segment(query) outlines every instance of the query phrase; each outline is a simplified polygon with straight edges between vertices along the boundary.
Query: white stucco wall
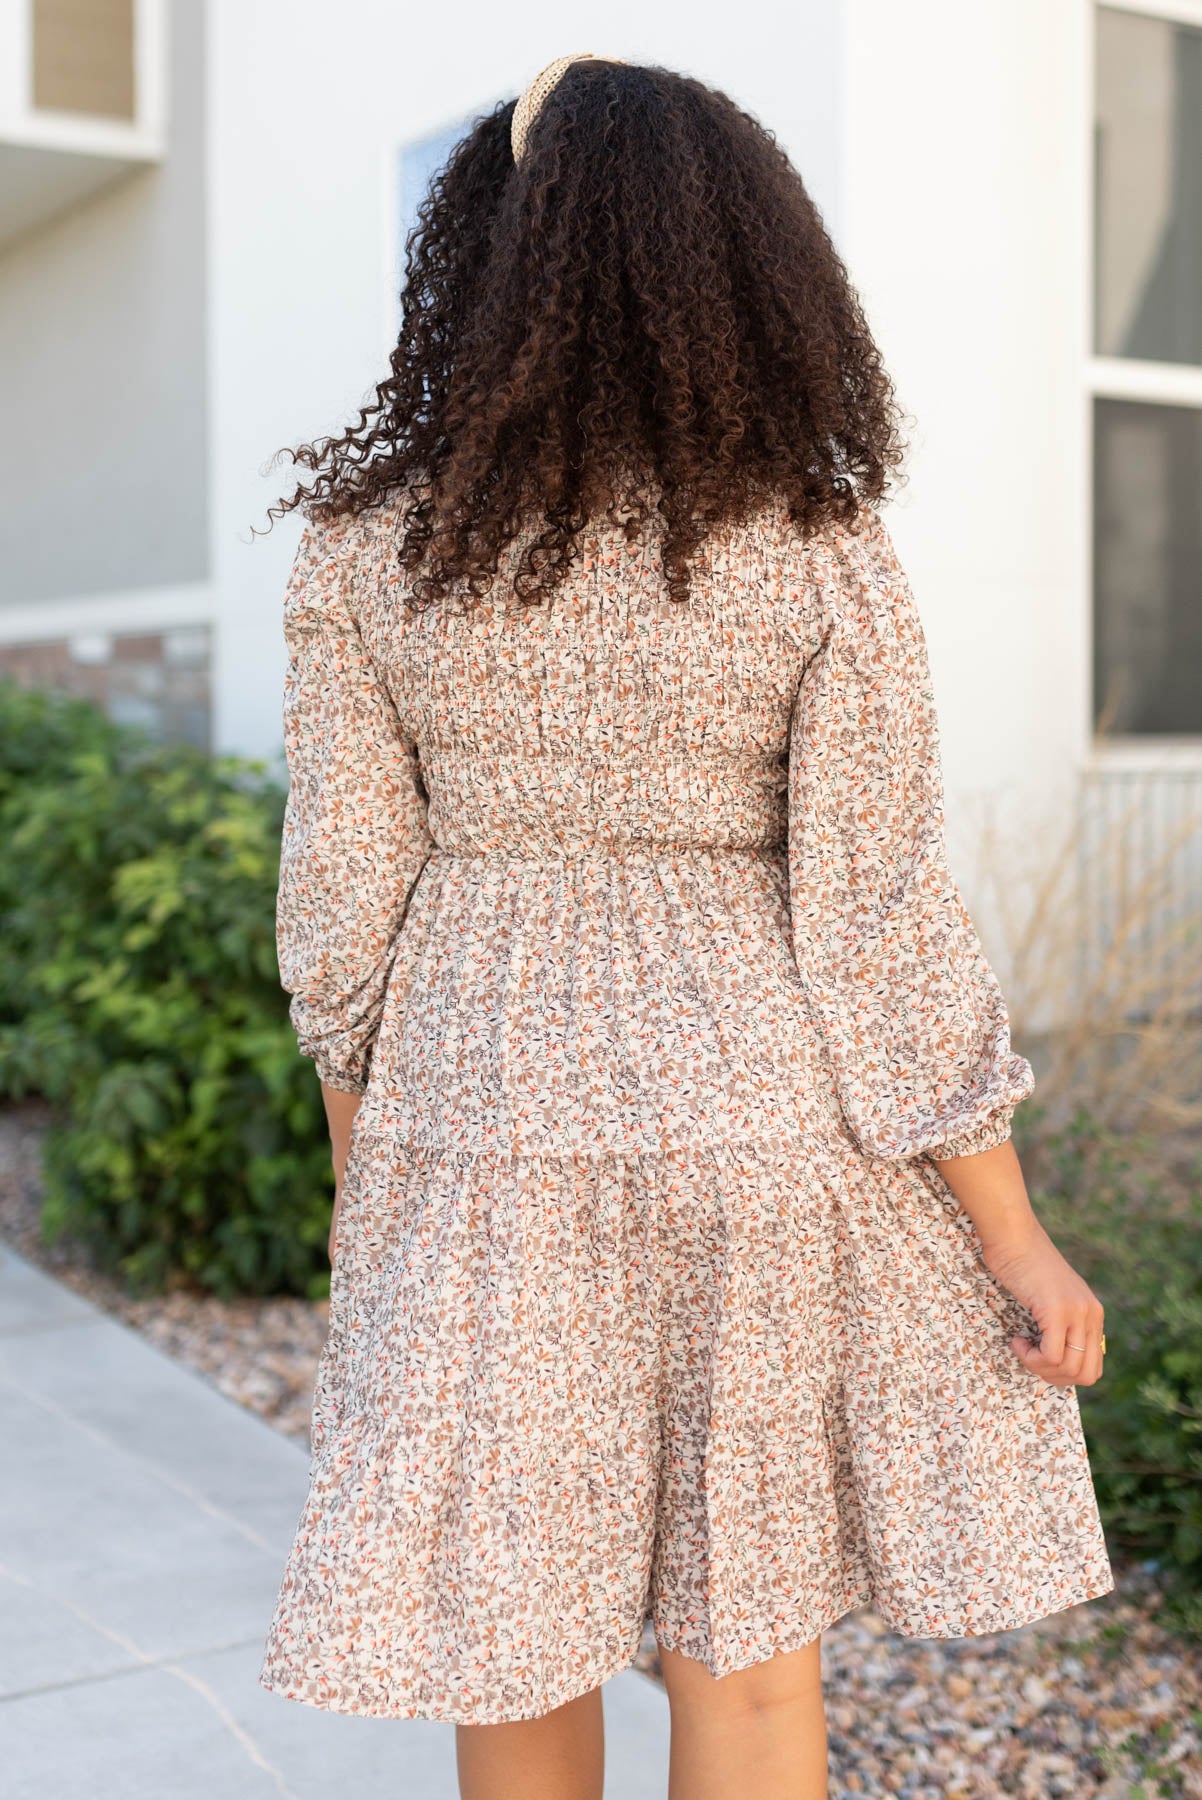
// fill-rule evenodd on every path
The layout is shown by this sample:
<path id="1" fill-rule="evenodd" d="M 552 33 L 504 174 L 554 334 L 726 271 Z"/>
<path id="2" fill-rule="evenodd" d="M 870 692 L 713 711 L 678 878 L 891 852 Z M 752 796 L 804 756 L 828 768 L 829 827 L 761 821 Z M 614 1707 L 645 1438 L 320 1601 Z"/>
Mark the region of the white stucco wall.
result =
<path id="1" fill-rule="evenodd" d="M 1089 221 L 1091 84 L 1089 0 L 908 0 L 845 0 L 840 213 L 842 244 L 903 403 L 916 418 L 908 486 L 889 518 L 926 622 L 941 716 L 952 824 L 964 839 L 980 800 L 1000 801 L 1013 831 L 1039 814 L 1062 823 L 1073 778 L 1089 742 L 1089 415 L 1085 395 L 1090 270 Z"/>

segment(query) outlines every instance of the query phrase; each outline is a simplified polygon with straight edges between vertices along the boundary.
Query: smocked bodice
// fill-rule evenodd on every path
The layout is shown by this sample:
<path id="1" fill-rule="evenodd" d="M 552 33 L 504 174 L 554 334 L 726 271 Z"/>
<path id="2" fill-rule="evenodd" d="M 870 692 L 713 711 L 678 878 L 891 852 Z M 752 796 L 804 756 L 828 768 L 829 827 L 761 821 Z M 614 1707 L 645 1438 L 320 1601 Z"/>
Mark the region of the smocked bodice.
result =
<path id="1" fill-rule="evenodd" d="M 577 565 L 551 598 L 531 607 L 514 600 L 503 569 L 486 597 L 419 610 L 407 605 L 395 553 L 399 514 L 387 511 L 308 530 L 284 615 L 291 650 L 286 719 L 292 785 L 282 859 L 279 943 L 300 1038 L 328 1082 L 364 1092 L 364 1112 L 402 1143 L 526 1155 L 632 1154 L 709 1142 L 848 1135 L 873 1154 L 896 1155 L 1003 1135 L 1031 1071 L 1010 1049 L 1004 1004 L 945 863 L 937 737 L 921 628 L 883 526 L 872 516 L 861 533 L 835 527 L 802 544 L 779 506 L 703 546 L 687 605 L 668 599 L 654 537 L 634 543 L 606 520 L 585 536 Z"/>
<path id="2" fill-rule="evenodd" d="M 750 532 L 731 550 L 747 565 L 741 582 L 730 582 L 726 565 L 699 559 L 697 591 L 687 607 L 670 602 L 650 577 L 653 558 L 646 546 L 628 546 L 620 530 L 606 526 L 585 539 L 583 574 L 540 606 L 517 606 L 505 589 L 463 607 L 413 613 L 399 598 L 373 614 L 372 647 L 402 720 L 416 744 L 429 800 L 429 827 L 438 848 L 455 853 L 567 854 L 651 846 L 751 848 L 785 844 L 788 720 L 807 646 L 806 609 L 796 594 L 771 590 L 768 546 Z"/>
<path id="3" fill-rule="evenodd" d="M 687 611 L 642 586 L 605 579 L 609 565 L 601 560 L 590 584 L 552 599 L 547 610 L 483 601 L 472 613 L 385 618 L 376 654 L 419 757 L 433 845 L 447 854 L 529 857 L 621 853 L 633 849 L 784 849 L 787 828 L 787 760 L 790 711 L 806 652 L 801 612 L 784 601 L 741 618 L 715 584 Z"/>

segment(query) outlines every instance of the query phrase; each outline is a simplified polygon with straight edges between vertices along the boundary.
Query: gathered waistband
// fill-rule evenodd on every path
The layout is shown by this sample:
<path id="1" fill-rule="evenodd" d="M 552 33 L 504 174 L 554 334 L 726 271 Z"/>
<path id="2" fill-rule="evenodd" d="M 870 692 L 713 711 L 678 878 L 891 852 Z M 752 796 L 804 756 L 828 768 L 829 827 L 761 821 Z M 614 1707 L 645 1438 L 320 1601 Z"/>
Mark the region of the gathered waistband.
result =
<path id="1" fill-rule="evenodd" d="M 781 842 L 758 845 L 599 844 L 546 847 L 510 845 L 484 849 L 453 849 L 435 845 L 430 854 L 431 861 L 489 865 L 552 865 L 564 863 L 665 863 L 719 859 L 725 862 L 734 859 L 782 861 L 787 854 L 787 845 Z"/>
<path id="2" fill-rule="evenodd" d="M 787 773 L 780 757 L 766 753 L 720 756 L 713 752 L 692 758 L 616 755 L 612 760 L 596 757 L 485 758 L 478 755 L 428 754 L 421 762 L 431 836 L 446 854 L 561 860 L 593 857 L 610 859 L 763 849 L 783 842 L 787 834 Z"/>

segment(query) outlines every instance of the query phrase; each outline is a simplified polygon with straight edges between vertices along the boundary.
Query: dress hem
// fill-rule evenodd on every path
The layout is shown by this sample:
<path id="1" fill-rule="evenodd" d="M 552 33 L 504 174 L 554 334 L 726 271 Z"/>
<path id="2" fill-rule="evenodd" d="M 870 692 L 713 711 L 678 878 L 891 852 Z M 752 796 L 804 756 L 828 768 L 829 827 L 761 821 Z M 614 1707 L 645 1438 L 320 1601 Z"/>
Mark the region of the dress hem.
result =
<path id="1" fill-rule="evenodd" d="M 1014 1606 L 1003 1613 L 1004 1622 L 967 1631 L 951 1629 L 912 1629 L 893 1622 L 868 1589 L 845 1595 L 822 1615 L 820 1623 L 797 1634 L 797 1641 L 776 1644 L 764 1654 L 755 1654 L 740 1661 L 696 1656 L 682 1647 L 686 1634 L 666 1625 L 658 1629 L 653 1612 L 645 1615 L 654 1629 L 658 1648 L 677 1652 L 701 1663 L 716 1679 L 756 1666 L 811 1643 L 851 1613 L 870 1606 L 888 1629 L 901 1638 L 936 1641 L 942 1639 L 986 1637 L 1034 1624 L 1114 1591 L 1114 1574 L 1076 1585 L 1060 1603 L 1049 1609 L 1045 1602 L 1037 1601 Z M 423 1720 L 460 1725 L 482 1725 L 512 1723 L 539 1718 L 599 1687 L 635 1664 L 639 1649 L 639 1642 L 603 1664 L 583 1681 L 568 1681 L 549 1689 L 538 1702 L 519 1710 L 469 1709 L 432 1702 L 410 1702 L 397 1705 L 352 1706 L 334 1695 L 323 1697 L 291 1691 L 285 1683 L 259 1675 L 259 1686 L 283 1698 L 312 1708 L 350 1716 Z"/>
<path id="2" fill-rule="evenodd" d="M 1112 1575 L 1097 1582 L 1085 1582 L 1070 1591 L 1070 1595 L 1052 1608 L 1039 1601 L 1013 1607 L 1003 1615 L 1004 1622 L 968 1630 L 913 1628 L 893 1622 L 869 1589 L 863 1589 L 823 1615 L 823 1623 L 804 1634 L 798 1633 L 795 1640 L 776 1644 L 764 1654 L 755 1654 L 741 1660 L 706 1657 L 696 1657 L 716 1679 L 758 1665 L 777 1656 L 804 1647 L 853 1612 L 870 1607 L 887 1629 L 900 1638 L 917 1641 L 933 1641 L 987 1637 L 1026 1627 L 1113 1592 L 1116 1584 Z M 668 1641 L 671 1634 L 666 1628 L 663 1638 L 656 1632 L 657 1642 L 662 1649 L 677 1650 L 680 1645 Z M 689 1650 L 681 1648 L 680 1654 L 690 1655 Z"/>
<path id="3" fill-rule="evenodd" d="M 437 1703 L 407 1702 L 396 1705 L 353 1706 L 334 1696 L 324 1697 L 291 1691 L 285 1683 L 272 1680 L 261 1673 L 258 1680 L 260 1686 L 281 1697 L 315 1709 L 344 1715 L 402 1720 L 415 1719 L 466 1726 L 513 1723 L 540 1718 L 601 1685 L 632 1666 L 638 1654 L 639 1646 L 637 1641 L 633 1647 L 623 1651 L 620 1657 L 600 1665 L 602 1672 L 588 1677 L 586 1681 L 566 1682 L 552 1688 L 529 1707 L 497 1713 L 490 1709 L 465 1709 L 454 1705 L 442 1706 Z"/>

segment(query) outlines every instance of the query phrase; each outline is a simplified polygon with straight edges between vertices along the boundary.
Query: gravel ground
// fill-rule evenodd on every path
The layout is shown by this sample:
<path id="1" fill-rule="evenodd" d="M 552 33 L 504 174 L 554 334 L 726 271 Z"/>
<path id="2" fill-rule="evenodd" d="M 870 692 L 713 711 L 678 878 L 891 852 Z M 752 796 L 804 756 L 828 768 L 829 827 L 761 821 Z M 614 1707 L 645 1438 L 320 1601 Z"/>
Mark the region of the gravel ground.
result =
<path id="1" fill-rule="evenodd" d="M 867 1608 L 850 1615 L 823 1636 L 823 1657 L 833 1796 L 907 1796 L 911 1800 L 1051 1800 L 1202 1800 L 1202 1644 L 1177 1639 L 1157 1621 L 1162 1596 L 1150 1569 L 1116 1562 L 1116 1592 L 1018 1631 L 971 1639 L 917 1640 L 898 1638 Z M 300 1442 L 306 1442 L 314 1371 L 326 1327 L 326 1307 L 295 1300 L 224 1302 L 191 1292 L 133 1301 L 64 1246 L 45 1247 L 38 1234 L 39 1145 L 47 1114 L 37 1105 L 0 1110 L 0 1239 L 203 1374 L 229 1396 Z M 648 1674 L 659 1677 L 653 1639 L 648 1635 L 639 1661 Z"/>

